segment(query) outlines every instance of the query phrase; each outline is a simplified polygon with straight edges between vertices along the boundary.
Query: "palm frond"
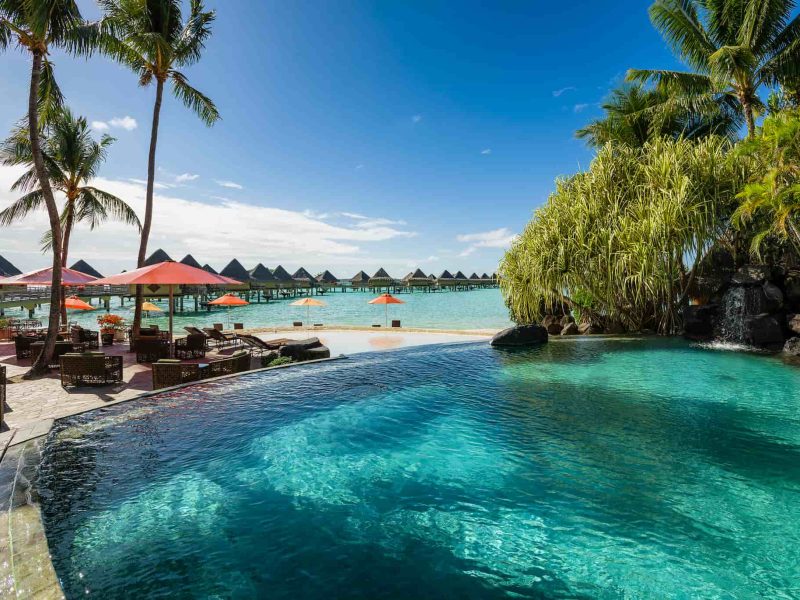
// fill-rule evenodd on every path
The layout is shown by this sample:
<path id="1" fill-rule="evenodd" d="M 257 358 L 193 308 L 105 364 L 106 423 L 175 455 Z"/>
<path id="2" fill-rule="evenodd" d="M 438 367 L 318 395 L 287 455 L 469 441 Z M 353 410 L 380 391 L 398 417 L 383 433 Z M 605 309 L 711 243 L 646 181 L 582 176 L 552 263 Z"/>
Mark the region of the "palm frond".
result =
<path id="1" fill-rule="evenodd" d="M 173 70 L 169 73 L 172 81 L 172 90 L 175 97 L 182 101 L 186 107 L 194 111 L 206 125 L 210 126 L 220 119 L 219 113 L 213 102 L 206 96 L 188 84 L 184 75 L 177 71 Z"/>
<path id="2" fill-rule="evenodd" d="M 90 186 L 81 188 L 76 214 L 76 220 L 89 220 L 91 229 L 95 227 L 98 223 L 106 218 L 110 218 L 134 226 L 141 231 L 141 224 L 135 212 L 126 202 L 114 195 Z M 96 211 L 97 217 L 93 216 Z"/>
<path id="3" fill-rule="evenodd" d="M 17 221 L 21 220 L 31 212 L 40 208 L 44 205 L 44 197 L 41 190 L 35 190 L 24 195 L 15 201 L 9 206 L 0 212 L 0 225 L 7 226 Z"/>
<path id="4" fill-rule="evenodd" d="M 649 10 L 651 22 L 662 35 L 677 56 L 699 72 L 705 72 L 708 67 L 707 62 L 708 58 L 716 49 L 714 44 L 709 38 L 700 21 L 694 0 L 656 0 Z"/>

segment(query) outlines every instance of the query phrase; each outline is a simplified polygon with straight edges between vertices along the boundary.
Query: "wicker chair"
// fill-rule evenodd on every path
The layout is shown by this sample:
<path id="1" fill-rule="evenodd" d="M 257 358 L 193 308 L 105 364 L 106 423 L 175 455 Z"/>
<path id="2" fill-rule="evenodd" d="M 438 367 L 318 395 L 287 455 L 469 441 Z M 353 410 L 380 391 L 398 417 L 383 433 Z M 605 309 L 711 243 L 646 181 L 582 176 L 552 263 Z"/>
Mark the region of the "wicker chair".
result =
<path id="1" fill-rule="evenodd" d="M 169 341 L 160 336 L 140 336 L 135 339 L 133 343 L 134 349 L 136 353 L 137 362 L 142 363 L 152 363 L 164 358 L 169 358 Z"/>
<path id="2" fill-rule="evenodd" d="M 97 331 L 88 330 L 81 327 L 73 327 L 71 330 L 71 339 L 74 344 L 83 344 L 85 348 L 95 349 L 99 349 L 99 335 Z"/>
<path id="3" fill-rule="evenodd" d="M 0 428 L 1 430 L 4 422 L 4 416 L 6 396 L 6 366 L 0 366 Z"/>
<path id="4" fill-rule="evenodd" d="M 19 359 L 31 358 L 32 354 L 31 346 L 34 342 L 39 341 L 44 338 L 37 336 L 16 335 L 14 339 L 16 358 Z"/>
<path id="5" fill-rule="evenodd" d="M 172 359 L 162 359 L 152 364 L 153 389 L 155 390 L 194 381 L 200 380 L 200 371 L 199 364 L 195 363 L 183 363 L 178 360 Z"/>
<path id="6" fill-rule="evenodd" d="M 175 358 L 200 358 L 205 356 L 206 350 L 206 337 L 203 335 L 191 334 L 183 338 L 175 340 Z"/>
<path id="7" fill-rule="evenodd" d="M 86 385 L 106 385 L 121 382 L 123 376 L 122 357 L 105 355 L 99 352 L 90 352 L 88 353 L 68 353 L 60 356 L 60 363 L 61 383 L 62 387 Z"/>

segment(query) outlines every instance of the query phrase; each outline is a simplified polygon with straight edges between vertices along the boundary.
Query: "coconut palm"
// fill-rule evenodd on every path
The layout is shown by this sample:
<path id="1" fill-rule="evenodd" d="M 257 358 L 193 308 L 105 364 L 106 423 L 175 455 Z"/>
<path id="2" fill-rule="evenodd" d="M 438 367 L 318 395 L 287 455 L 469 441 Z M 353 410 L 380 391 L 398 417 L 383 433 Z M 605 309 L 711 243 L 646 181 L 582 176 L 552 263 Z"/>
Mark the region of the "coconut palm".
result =
<path id="1" fill-rule="evenodd" d="M 800 15 L 791 20 L 795 0 L 656 0 L 649 10 L 652 22 L 681 61 L 688 67 L 688 71 L 631 69 L 627 77 L 633 81 L 654 83 L 670 97 L 664 104 L 669 109 L 680 107 L 693 111 L 705 112 L 717 108 L 740 115 L 746 124 L 749 138 L 755 134 L 755 120 L 765 109 L 759 93 L 763 86 L 772 87 L 782 83 L 793 84 L 800 75 Z"/>
<path id="2" fill-rule="evenodd" d="M 210 126 L 220 118 L 217 109 L 211 100 L 189 84 L 186 76 L 177 69 L 199 62 L 206 39 L 212 34 L 210 27 L 215 17 L 215 11 L 205 11 L 201 0 L 191 0 L 188 20 L 182 21 L 181 0 L 99 0 L 104 11 L 103 30 L 109 34 L 104 45 L 106 51 L 137 74 L 140 86 L 156 85 L 149 151 L 145 210 L 137 266 L 142 267 L 146 258 L 148 241 L 152 223 L 156 149 L 163 92 L 166 83 L 170 82 L 173 94 L 189 108 L 195 112 L 205 124 Z M 141 321 L 141 304 L 142 290 L 138 287 L 133 327 L 135 334 Z"/>
<path id="3" fill-rule="evenodd" d="M 640 85 L 625 84 L 611 91 L 610 97 L 601 105 L 606 115 L 602 118 L 594 121 L 576 132 L 576 136 L 587 141 L 589 145 L 597 148 L 608 142 L 620 143 L 635 147 L 641 147 L 648 141 L 661 137 L 696 139 L 713 134 L 733 137 L 737 127 L 736 117 L 723 111 L 716 110 L 712 113 L 695 113 L 675 107 L 670 110 L 658 110 L 668 102 L 669 96 L 661 88 L 650 88 Z"/>
<path id="4" fill-rule="evenodd" d="M 97 176 L 99 169 L 106 157 L 108 148 L 115 140 L 111 136 L 103 135 L 99 143 L 92 138 L 90 129 L 84 117 L 75 117 L 68 109 L 64 109 L 53 118 L 43 132 L 42 145 L 43 156 L 51 187 L 64 195 L 65 203 L 60 216 L 62 236 L 61 265 L 67 267 L 69 247 L 73 227 L 80 222 L 87 222 L 92 230 L 108 218 L 140 227 L 139 219 L 134 211 L 126 202 L 114 195 L 88 184 Z M 0 213 L 0 225 L 7 226 L 22 219 L 32 211 L 40 209 L 44 203 L 44 197 L 33 167 L 29 136 L 26 128 L 19 128 L 0 148 L 0 161 L 5 165 L 23 165 L 31 167 L 12 185 L 12 191 L 21 191 L 23 195 Z M 53 244 L 52 232 L 46 232 L 44 239 L 44 249 L 51 249 Z"/>
<path id="5" fill-rule="evenodd" d="M 73 52 L 88 52 L 96 40 L 91 28 L 85 26 L 75 0 L 0 0 L 0 48 L 4 49 L 13 44 L 31 56 L 31 71 L 28 100 L 28 113 L 27 117 L 31 156 L 34 170 L 42 193 L 42 201 L 47 210 L 52 235 L 53 261 L 50 309 L 47 334 L 43 350 L 34 363 L 28 375 L 33 376 L 44 373 L 53 353 L 59 326 L 59 310 L 61 291 L 61 228 L 58 209 L 50 183 L 41 147 L 40 134 L 41 126 L 60 105 L 62 97 L 53 75 L 52 65 L 48 58 L 50 50 L 55 47 L 61 47 Z"/>

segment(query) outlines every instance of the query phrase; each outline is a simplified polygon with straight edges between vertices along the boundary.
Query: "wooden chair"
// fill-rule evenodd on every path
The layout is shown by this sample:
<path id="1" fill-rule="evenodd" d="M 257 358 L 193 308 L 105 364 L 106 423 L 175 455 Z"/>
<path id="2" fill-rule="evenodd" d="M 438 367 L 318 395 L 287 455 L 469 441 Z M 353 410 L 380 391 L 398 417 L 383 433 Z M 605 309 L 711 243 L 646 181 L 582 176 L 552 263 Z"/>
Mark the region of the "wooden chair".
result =
<path id="1" fill-rule="evenodd" d="M 162 359 L 152 364 L 153 390 L 160 389 L 194 381 L 200 380 L 200 368 L 198 363 L 183 363 L 175 359 Z"/>
<path id="2" fill-rule="evenodd" d="M 106 385 L 121 382 L 123 377 L 122 356 L 108 356 L 98 352 L 91 352 L 87 353 L 66 353 L 59 357 L 61 381 L 61 387 L 87 385 Z"/>
<path id="3" fill-rule="evenodd" d="M 175 343 L 175 358 L 200 358 L 205 356 L 206 350 L 206 341 L 207 337 L 203 334 L 196 334 L 192 333 L 187 336 L 176 340 Z"/>

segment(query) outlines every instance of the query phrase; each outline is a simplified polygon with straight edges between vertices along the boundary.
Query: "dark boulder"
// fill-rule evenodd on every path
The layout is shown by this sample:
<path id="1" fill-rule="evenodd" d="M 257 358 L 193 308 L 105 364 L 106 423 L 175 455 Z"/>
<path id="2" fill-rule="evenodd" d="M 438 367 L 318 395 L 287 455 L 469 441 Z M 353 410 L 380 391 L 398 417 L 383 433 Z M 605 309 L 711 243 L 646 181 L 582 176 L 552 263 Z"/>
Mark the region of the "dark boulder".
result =
<path id="1" fill-rule="evenodd" d="M 786 302 L 795 310 L 800 310 L 800 272 L 795 270 L 788 273 L 784 281 L 784 290 Z"/>
<path id="2" fill-rule="evenodd" d="M 763 286 L 763 293 L 764 297 L 763 304 L 765 312 L 772 313 L 779 311 L 783 307 L 784 301 L 784 295 L 779 287 L 772 283 L 766 282 Z"/>
<path id="3" fill-rule="evenodd" d="M 783 353 L 791 356 L 800 357 L 800 337 L 793 337 L 787 340 L 783 348 Z"/>
<path id="4" fill-rule="evenodd" d="M 771 270 L 768 266 L 762 265 L 746 265 L 737 270 L 731 281 L 732 285 L 747 286 L 754 286 L 763 284 L 771 278 Z"/>
<path id="5" fill-rule="evenodd" d="M 551 315 L 553 314 L 547 314 L 541 322 L 541 326 L 548 329 L 552 325 L 559 325 L 560 323 L 561 316 Z"/>
<path id="6" fill-rule="evenodd" d="M 280 356 L 287 356 L 295 360 L 307 360 L 305 357 L 309 351 L 315 348 L 321 347 L 322 345 L 318 338 L 314 337 L 303 340 L 293 341 L 288 343 L 280 348 Z"/>
<path id="7" fill-rule="evenodd" d="M 800 335 L 800 314 L 791 314 L 787 316 L 787 327 L 791 333 L 796 335 Z"/>
<path id="8" fill-rule="evenodd" d="M 498 333 L 491 339 L 490 344 L 493 346 L 504 346 L 519 347 L 539 345 L 548 341 L 548 334 L 547 329 L 539 325 L 521 325 L 514 327 L 508 328 Z"/>
<path id="9" fill-rule="evenodd" d="M 570 315 L 565 315 L 560 319 L 559 323 L 562 327 L 562 328 L 572 323 L 575 323 L 575 318 Z"/>
<path id="10" fill-rule="evenodd" d="M 620 323 L 616 321 L 611 321 L 606 324 L 605 331 L 606 334 L 620 335 L 626 333 L 625 327 Z"/>
<path id="11" fill-rule="evenodd" d="M 744 321 L 745 332 L 744 333 L 744 341 L 748 344 L 760 348 L 772 350 L 778 350 L 783 347 L 784 341 L 783 330 L 778 320 L 773 316 L 766 314 L 746 317 Z"/>
<path id="12" fill-rule="evenodd" d="M 684 335 L 691 339 L 709 339 L 713 337 L 715 320 L 718 313 L 718 307 L 715 303 L 705 305 L 690 305 L 685 307 L 683 311 L 684 331 Z"/>
<path id="13" fill-rule="evenodd" d="M 580 334 L 579 329 L 576 323 L 572 322 L 563 327 L 562 332 L 559 334 L 563 336 L 576 335 Z"/>
<path id="14" fill-rule="evenodd" d="M 601 327 L 594 325 L 590 323 L 583 323 L 578 326 L 578 333 L 582 335 L 593 335 L 605 333 Z"/>

